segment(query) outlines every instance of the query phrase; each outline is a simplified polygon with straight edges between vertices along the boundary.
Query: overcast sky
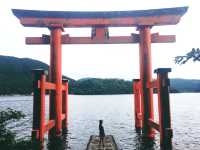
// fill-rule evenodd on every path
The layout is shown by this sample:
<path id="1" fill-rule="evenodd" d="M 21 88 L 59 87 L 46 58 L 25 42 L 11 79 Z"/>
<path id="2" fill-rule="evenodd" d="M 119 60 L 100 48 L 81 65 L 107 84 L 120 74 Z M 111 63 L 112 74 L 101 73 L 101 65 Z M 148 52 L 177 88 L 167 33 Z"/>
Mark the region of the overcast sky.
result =
<path id="1" fill-rule="evenodd" d="M 23 9 L 51 10 L 72 11 L 85 11 L 134 10 L 160 8 L 165 8 L 183 6 L 189 6 L 189 10 L 182 18 L 179 24 L 174 26 L 169 26 L 153 27 L 152 32 L 160 32 L 160 34 L 176 34 L 177 39 L 176 43 L 160 44 L 152 44 L 153 69 L 160 67 L 172 67 L 172 73 L 170 73 L 170 77 L 177 78 L 193 78 L 200 79 L 200 62 L 195 63 L 191 62 L 185 65 L 175 65 L 173 61 L 175 56 L 184 54 L 191 50 L 193 47 L 198 48 L 200 41 L 200 21 L 199 16 L 200 12 L 199 5 L 197 0 L 175 0 L 171 1 L 167 0 L 155 0 L 151 1 L 139 0 L 92 0 L 59 0 L 55 1 L 45 0 L 0 0 L 0 55 L 5 55 L 19 57 L 21 58 L 26 57 L 39 60 L 49 64 L 49 46 L 37 45 L 35 46 L 25 45 L 25 36 L 40 36 L 43 34 L 49 34 L 48 29 L 30 28 L 24 28 L 14 16 L 11 11 L 12 8 Z M 75 79 L 86 77 L 113 78 L 121 78 L 130 80 L 131 79 L 139 77 L 139 73 L 138 44 L 126 44 L 122 45 L 63 45 L 63 51 L 62 62 L 63 74 Z M 110 28 L 110 35 L 129 35 L 132 33 L 137 33 L 136 28 Z M 65 29 L 65 33 L 68 33 L 73 36 L 90 36 L 90 29 L 85 29 L 83 28 L 79 29 Z"/>

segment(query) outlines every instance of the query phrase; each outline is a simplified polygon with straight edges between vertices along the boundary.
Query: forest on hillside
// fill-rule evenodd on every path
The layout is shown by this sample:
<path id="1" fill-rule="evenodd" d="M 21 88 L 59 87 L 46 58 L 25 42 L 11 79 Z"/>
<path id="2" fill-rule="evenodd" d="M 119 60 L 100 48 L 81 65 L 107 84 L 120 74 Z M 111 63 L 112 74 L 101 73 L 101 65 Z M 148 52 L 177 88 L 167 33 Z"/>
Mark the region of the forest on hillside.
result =
<path id="1" fill-rule="evenodd" d="M 27 95 L 31 94 L 33 90 L 32 87 L 32 70 L 35 69 L 40 68 L 48 70 L 48 65 L 40 61 L 35 60 L 28 58 L 19 58 L 7 56 L 0 56 L 0 95 L 9 95 L 20 94 Z M 103 94 L 128 94 L 132 93 L 132 81 L 128 81 L 123 79 L 111 79 L 89 78 L 85 78 L 77 80 L 74 80 L 68 77 L 65 77 L 69 79 L 69 93 L 72 94 L 88 95 Z M 200 92 L 200 80 L 178 79 L 171 79 L 171 85 L 170 92 Z"/>

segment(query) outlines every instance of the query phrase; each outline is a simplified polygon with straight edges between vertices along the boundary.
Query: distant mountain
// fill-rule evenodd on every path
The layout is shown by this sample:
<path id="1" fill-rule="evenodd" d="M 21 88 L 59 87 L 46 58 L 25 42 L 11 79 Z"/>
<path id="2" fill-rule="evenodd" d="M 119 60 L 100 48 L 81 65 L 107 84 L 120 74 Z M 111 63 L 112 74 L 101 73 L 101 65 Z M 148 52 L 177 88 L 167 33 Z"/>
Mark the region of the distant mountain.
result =
<path id="1" fill-rule="evenodd" d="M 70 92 L 74 94 L 90 95 L 101 94 L 132 94 L 133 92 L 132 85 L 132 81 L 129 81 L 121 79 L 109 79 L 91 78 L 83 78 L 79 80 L 78 80 L 71 85 L 70 86 Z M 171 93 L 190 92 L 196 92 L 197 90 L 198 89 L 193 89 L 193 91 L 189 91 L 192 90 L 188 88 L 188 85 L 183 86 L 185 80 L 184 79 L 182 84 L 182 79 L 173 79 L 170 81 L 172 86 L 170 87 L 170 91 Z M 193 87 L 193 83 L 191 83 L 190 87 Z M 183 88 L 181 87 L 186 87 L 186 89 Z M 198 79 L 199 83 L 200 86 L 200 80 L 199 81 Z M 196 83 L 194 84 L 198 84 L 198 83 Z M 156 90 L 153 91 L 156 92 Z M 177 83 L 177 87 L 176 85 Z"/>
<path id="2" fill-rule="evenodd" d="M 132 93 L 132 84 L 130 81 L 126 81 L 122 79 L 108 79 L 90 78 L 85 78 L 75 81 L 71 87 L 71 92 L 74 94 L 81 94 L 85 95 L 85 94 L 89 95 L 102 94 L 127 94 Z"/>
<path id="3" fill-rule="evenodd" d="M 46 64 L 40 61 L 28 58 L 19 58 L 8 56 L 4 56 L 0 55 L 0 95 L 19 94 L 31 94 L 33 90 L 32 87 L 32 70 L 40 68 L 41 69 L 48 70 L 49 66 Z M 65 76 L 62 77 L 65 78 L 66 78 L 72 82 L 74 81 L 74 80 Z"/>
<path id="4" fill-rule="evenodd" d="M 170 80 L 171 86 L 172 87 L 179 91 L 180 92 L 200 92 L 200 80 L 189 79 L 185 79 L 175 78 L 177 79 L 172 79 Z"/>
<path id="5" fill-rule="evenodd" d="M 0 95 L 19 94 L 28 94 L 32 93 L 32 77 L 31 70 L 38 68 L 42 68 L 46 70 L 48 70 L 48 65 L 40 61 L 35 60 L 27 58 L 19 58 L 7 56 L 1 56 L 0 54 Z M 76 81 L 68 77 L 64 77 L 69 79 L 69 93 L 74 94 L 92 95 L 99 94 L 128 94 L 132 93 L 132 82 L 121 79 L 111 79 L 89 78 L 83 78 L 79 80 Z M 170 91 L 175 93 L 180 92 L 200 92 L 200 80 L 178 79 L 171 79 L 170 82 L 171 84 Z"/>
<path id="6" fill-rule="evenodd" d="M 19 58 L 7 56 L 1 56 L 0 54 L 0 95 L 11 94 L 30 94 L 32 91 L 32 77 L 31 70 L 34 69 L 38 68 L 42 68 L 46 70 L 48 69 L 48 65 L 42 62 L 35 60 L 27 58 Z"/>

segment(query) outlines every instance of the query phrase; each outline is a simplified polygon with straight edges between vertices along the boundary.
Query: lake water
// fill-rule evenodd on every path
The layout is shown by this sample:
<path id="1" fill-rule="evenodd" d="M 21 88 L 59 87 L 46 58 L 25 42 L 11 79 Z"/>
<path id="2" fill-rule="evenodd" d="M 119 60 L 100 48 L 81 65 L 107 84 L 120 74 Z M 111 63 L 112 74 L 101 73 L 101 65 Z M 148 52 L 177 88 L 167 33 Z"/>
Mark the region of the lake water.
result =
<path id="1" fill-rule="evenodd" d="M 133 102 L 133 95 L 109 95 L 99 96 L 101 95 L 93 96 L 82 96 L 69 95 L 69 131 L 66 138 L 64 149 L 79 150 L 83 150 L 85 149 L 90 136 L 94 134 L 98 134 L 98 120 L 104 120 L 104 126 L 106 134 L 112 134 L 116 139 L 118 143 L 123 150 L 136 150 L 149 149 L 156 150 L 160 149 L 159 146 L 159 134 L 157 133 L 154 146 L 152 147 L 145 148 L 141 141 L 140 137 L 136 134 L 134 129 Z M 172 124 L 174 133 L 173 140 L 173 148 L 176 150 L 200 150 L 200 94 L 192 93 L 186 93 L 182 94 L 170 94 L 171 102 Z M 32 117 L 32 96 L 0 96 L 0 111 L 9 107 L 14 109 L 23 111 L 27 116 L 19 122 L 13 123 L 8 126 L 17 133 L 18 137 L 26 137 L 31 135 Z M 155 95 L 155 109 L 157 109 L 156 97 Z M 48 96 L 47 99 L 47 103 L 46 108 L 48 113 Z"/>

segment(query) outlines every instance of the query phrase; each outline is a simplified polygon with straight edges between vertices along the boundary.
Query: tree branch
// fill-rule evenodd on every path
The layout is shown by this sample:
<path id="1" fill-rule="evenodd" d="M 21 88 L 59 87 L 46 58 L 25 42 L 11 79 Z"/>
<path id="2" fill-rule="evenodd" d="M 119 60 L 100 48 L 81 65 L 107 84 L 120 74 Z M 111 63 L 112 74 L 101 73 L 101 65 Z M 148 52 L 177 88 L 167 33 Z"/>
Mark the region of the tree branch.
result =
<path id="1" fill-rule="evenodd" d="M 198 47 L 197 49 L 193 48 L 192 49 L 192 50 L 185 55 L 183 56 L 176 56 L 174 60 L 175 62 L 175 64 L 181 64 L 181 65 L 186 63 L 186 62 L 191 59 L 194 61 L 192 62 L 199 61 L 200 61 L 200 50 Z"/>

